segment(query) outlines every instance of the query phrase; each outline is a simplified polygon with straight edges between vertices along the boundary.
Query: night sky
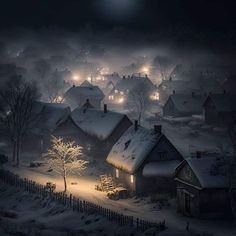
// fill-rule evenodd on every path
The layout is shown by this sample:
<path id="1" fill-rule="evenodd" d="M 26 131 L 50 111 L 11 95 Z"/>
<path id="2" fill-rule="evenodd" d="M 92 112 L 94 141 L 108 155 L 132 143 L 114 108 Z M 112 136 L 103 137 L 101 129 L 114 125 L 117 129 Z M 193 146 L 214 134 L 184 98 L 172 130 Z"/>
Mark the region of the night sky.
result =
<path id="1" fill-rule="evenodd" d="M 180 44 L 188 43 L 193 44 L 202 44 L 206 46 L 214 45 L 221 48 L 235 49 L 236 37 L 236 1 L 204 0 L 198 0 L 194 1 L 188 0 L 9 0 L 5 1 L 1 1 L 0 16 L 0 27 L 5 30 L 19 28 L 27 28 L 35 30 L 43 28 L 61 28 L 70 31 L 77 31 L 89 26 L 95 31 L 108 31 L 117 28 L 122 29 L 126 32 L 133 32 L 140 35 L 152 35 L 148 38 L 154 40 L 173 41 Z"/>

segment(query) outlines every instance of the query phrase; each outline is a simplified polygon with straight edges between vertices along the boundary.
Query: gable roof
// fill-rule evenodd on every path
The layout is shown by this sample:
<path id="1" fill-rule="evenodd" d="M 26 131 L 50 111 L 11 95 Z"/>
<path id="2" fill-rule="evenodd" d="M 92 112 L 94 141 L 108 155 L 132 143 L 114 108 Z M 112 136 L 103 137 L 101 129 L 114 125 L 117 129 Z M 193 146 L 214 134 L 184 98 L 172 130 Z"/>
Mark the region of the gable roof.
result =
<path id="1" fill-rule="evenodd" d="M 132 76 L 126 77 L 121 79 L 116 85 L 112 91 L 113 92 L 115 90 L 124 91 L 128 90 L 130 91 L 134 89 L 139 85 L 143 85 L 144 86 L 148 89 L 153 90 L 155 89 L 155 85 L 152 82 L 147 76 L 141 77 L 133 75 Z"/>
<path id="2" fill-rule="evenodd" d="M 111 164 L 117 168 L 121 169 L 131 174 L 135 173 L 142 164 L 152 150 L 156 145 L 164 137 L 164 134 L 155 132 L 154 130 L 150 130 L 143 127 L 139 126 L 137 130 L 134 129 L 134 126 L 131 126 L 120 138 L 113 147 L 109 154 L 107 158 L 107 162 Z"/>
<path id="3" fill-rule="evenodd" d="M 83 81 L 80 85 L 82 87 L 93 87 L 93 85 L 87 80 Z"/>
<path id="4" fill-rule="evenodd" d="M 227 172 L 229 168 L 229 160 L 228 160 L 221 158 L 217 158 L 214 156 L 210 156 L 208 157 L 196 158 L 192 158 L 186 159 L 177 167 L 177 171 L 183 166 L 187 164 L 188 164 L 196 176 L 199 181 L 202 188 L 225 188 L 229 187 L 229 179 L 227 175 Z"/>
<path id="5" fill-rule="evenodd" d="M 101 99 L 102 100 L 105 96 L 104 94 L 98 86 L 92 86 L 94 85 L 88 86 L 84 86 L 85 85 L 81 86 L 72 86 L 65 94 L 65 99 L 69 98 L 70 99 L 76 100 L 80 98 L 82 95 L 82 97 L 91 98 Z"/>
<path id="6" fill-rule="evenodd" d="M 177 92 L 185 91 L 188 90 L 193 91 L 198 89 L 198 87 L 194 82 L 185 80 L 175 80 L 172 79 L 168 80 L 163 80 L 159 86 L 158 85 L 158 89 L 166 91 L 166 93 L 172 94 L 174 90 Z"/>
<path id="7" fill-rule="evenodd" d="M 31 133 L 37 135 L 45 135 L 49 134 L 55 130 L 58 126 L 60 124 L 66 120 L 69 116 L 71 112 L 69 107 L 64 104 L 48 103 L 46 103 L 37 101 L 33 103 L 32 112 L 32 120 L 30 126 L 29 133 Z"/>
<path id="8" fill-rule="evenodd" d="M 201 113 L 202 111 L 202 106 L 205 98 L 204 96 L 187 94 L 171 94 L 169 98 L 164 106 L 168 103 L 169 99 L 172 101 L 178 111 L 183 112 L 197 113 Z"/>
<path id="9" fill-rule="evenodd" d="M 126 115 L 120 113 L 114 112 L 108 110 L 105 114 L 103 110 L 94 109 L 76 108 L 72 113 L 71 115 L 72 119 L 76 125 L 86 133 L 97 138 L 101 140 L 105 140 L 110 136 L 122 119 L 126 117 Z"/>
<path id="10" fill-rule="evenodd" d="M 222 93 L 224 94 L 209 94 L 203 105 L 205 107 L 208 102 L 210 101 L 215 105 L 216 109 L 220 112 L 229 112 L 236 111 L 236 102 L 235 104 L 236 98 L 236 94 Z"/>

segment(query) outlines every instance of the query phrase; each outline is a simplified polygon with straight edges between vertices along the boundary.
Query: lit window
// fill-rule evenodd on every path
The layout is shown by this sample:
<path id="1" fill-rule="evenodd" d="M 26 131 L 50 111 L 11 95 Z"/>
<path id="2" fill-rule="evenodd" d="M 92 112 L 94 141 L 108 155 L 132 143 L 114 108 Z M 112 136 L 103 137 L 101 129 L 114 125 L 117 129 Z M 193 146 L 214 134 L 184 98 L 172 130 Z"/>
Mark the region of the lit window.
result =
<path id="1" fill-rule="evenodd" d="M 118 90 L 115 90 L 116 95 L 118 92 Z"/>
<path id="2" fill-rule="evenodd" d="M 109 100 L 114 100 L 114 96 L 113 95 L 109 95 Z"/>
<path id="3" fill-rule="evenodd" d="M 119 169 L 116 169 L 116 178 L 119 178 Z"/>
<path id="4" fill-rule="evenodd" d="M 134 176 L 132 174 L 130 177 L 130 182 L 133 183 L 134 183 Z"/>
<path id="5" fill-rule="evenodd" d="M 119 92 L 121 93 L 119 94 L 124 95 L 124 92 L 122 91 Z"/>

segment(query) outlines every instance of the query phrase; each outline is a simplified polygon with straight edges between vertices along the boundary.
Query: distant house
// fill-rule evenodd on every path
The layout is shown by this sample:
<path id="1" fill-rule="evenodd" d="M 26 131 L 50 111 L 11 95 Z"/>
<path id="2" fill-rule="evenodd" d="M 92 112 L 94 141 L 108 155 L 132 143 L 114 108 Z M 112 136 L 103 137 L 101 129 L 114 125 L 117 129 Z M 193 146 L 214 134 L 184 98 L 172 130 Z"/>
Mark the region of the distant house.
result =
<path id="1" fill-rule="evenodd" d="M 191 94 L 193 92 L 197 92 L 198 90 L 198 88 L 194 82 L 183 80 L 173 80 L 172 77 L 168 80 L 163 80 L 159 86 L 158 85 L 159 101 L 163 104 L 165 104 L 169 97 L 170 96 L 174 93 L 179 94 L 183 94 L 187 93 Z"/>
<path id="2" fill-rule="evenodd" d="M 113 73 L 111 74 L 107 74 L 102 76 L 102 81 L 103 87 L 107 89 L 112 90 L 121 79 L 118 73 Z"/>
<path id="3" fill-rule="evenodd" d="M 205 120 L 206 124 L 213 125 L 217 125 L 222 126 L 230 124 L 233 120 L 236 114 L 236 102 L 235 104 L 236 99 L 236 95 L 234 94 L 230 94 L 226 92 L 225 92 L 221 94 L 209 94 L 205 101 L 203 105 L 204 111 Z"/>
<path id="4" fill-rule="evenodd" d="M 201 114 L 203 110 L 202 106 L 204 101 L 205 96 L 198 95 L 192 92 L 192 94 L 177 94 L 175 93 L 170 96 L 169 97 L 167 101 L 163 107 L 163 115 L 166 116 L 171 116 L 178 117 L 185 116 L 189 116 L 197 114 Z"/>
<path id="5" fill-rule="evenodd" d="M 212 157 L 202 157 L 198 153 L 198 157 L 184 160 L 176 169 L 175 179 L 177 183 L 177 207 L 178 211 L 186 215 L 191 216 L 204 218 L 208 218 L 229 217 L 231 212 L 230 208 L 229 189 L 229 180 L 227 174 L 229 167 L 229 161 L 221 158 Z"/>
<path id="6" fill-rule="evenodd" d="M 54 130 L 63 122 L 68 118 L 71 112 L 69 107 L 63 104 L 44 103 L 38 101 L 33 104 L 31 118 L 31 122 L 22 147 L 26 150 L 32 150 L 38 152 L 45 151 L 49 147 L 51 136 Z"/>
<path id="7" fill-rule="evenodd" d="M 124 77 L 118 82 L 108 95 L 108 99 L 110 103 L 121 104 L 127 103 L 126 102 L 126 100 L 131 93 L 134 92 L 135 92 L 136 88 L 141 87 L 143 88 L 143 90 L 147 91 L 149 96 L 154 96 L 157 91 L 156 87 L 148 77 L 148 76 L 132 75 L 133 76 Z"/>
<path id="8" fill-rule="evenodd" d="M 107 162 L 114 167 L 114 178 L 118 184 L 122 184 L 132 192 L 136 194 L 145 194 L 149 192 L 164 191 L 174 191 L 175 187 L 172 179 L 175 168 L 183 159 L 180 153 L 161 131 L 161 126 L 154 126 L 155 129 L 149 130 L 138 125 L 137 120 L 134 126 L 131 126 L 114 145 L 107 158 Z"/>
<path id="9" fill-rule="evenodd" d="M 88 155 L 96 159 L 105 159 L 105 158 L 113 145 L 120 137 L 132 124 L 126 115 L 114 112 L 108 110 L 106 104 L 104 106 L 104 110 L 100 110 L 91 108 L 78 108 L 73 111 L 68 119 L 61 123 L 59 127 L 55 130 L 54 135 L 59 136 L 67 140 L 71 140 L 75 142 L 83 147 L 83 152 Z"/>
<path id="10" fill-rule="evenodd" d="M 81 107 L 85 103 L 88 98 L 90 102 L 95 108 L 96 108 L 100 109 L 102 100 L 104 99 L 104 95 L 103 93 L 98 86 L 94 86 L 87 81 L 85 81 L 79 86 L 74 86 L 74 85 L 68 90 L 67 91 L 64 96 L 65 100 L 64 102 L 70 106 L 72 110 L 78 107 L 78 106 Z"/>

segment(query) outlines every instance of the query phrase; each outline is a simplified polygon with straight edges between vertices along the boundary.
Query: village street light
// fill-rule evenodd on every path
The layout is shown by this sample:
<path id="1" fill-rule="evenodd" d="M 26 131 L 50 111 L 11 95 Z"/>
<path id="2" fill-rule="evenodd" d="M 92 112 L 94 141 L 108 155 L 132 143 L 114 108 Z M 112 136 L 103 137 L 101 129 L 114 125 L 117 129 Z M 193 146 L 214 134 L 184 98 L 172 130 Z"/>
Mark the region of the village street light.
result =
<path id="1" fill-rule="evenodd" d="M 73 80 L 78 81 L 79 77 L 78 75 L 74 75 L 73 78 Z"/>

